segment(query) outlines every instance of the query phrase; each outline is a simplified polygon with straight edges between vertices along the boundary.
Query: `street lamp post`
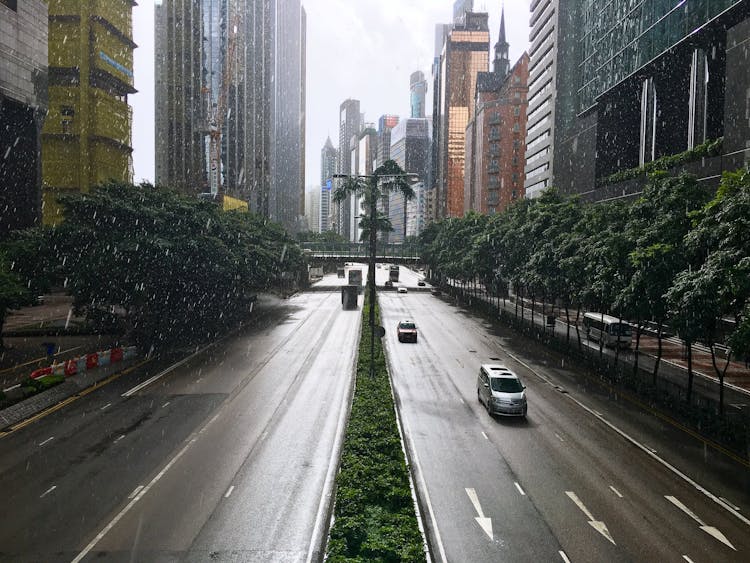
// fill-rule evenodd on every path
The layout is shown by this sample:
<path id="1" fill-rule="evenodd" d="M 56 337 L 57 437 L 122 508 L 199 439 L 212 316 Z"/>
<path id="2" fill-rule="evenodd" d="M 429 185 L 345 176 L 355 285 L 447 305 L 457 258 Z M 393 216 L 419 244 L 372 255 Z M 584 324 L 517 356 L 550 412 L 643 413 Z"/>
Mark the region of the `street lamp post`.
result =
<path id="1" fill-rule="evenodd" d="M 412 198 L 414 193 L 409 184 L 419 179 L 416 174 L 407 174 L 393 161 L 386 161 L 386 163 L 377 169 L 370 175 L 353 175 L 335 174 L 333 178 L 343 178 L 348 180 L 348 184 L 334 192 L 334 199 L 341 201 L 350 193 L 363 194 L 368 208 L 368 215 L 362 218 L 365 227 L 369 225 L 369 253 L 368 274 L 369 296 L 370 307 L 369 312 L 370 344 L 370 377 L 374 377 L 375 308 L 374 307 L 376 294 L 375 279 L 377 234 L 378 230 L 377 203 L 381 196 L 379 185 L 380 180 L 385 178 L 392 179 L 407 200 Z"/>

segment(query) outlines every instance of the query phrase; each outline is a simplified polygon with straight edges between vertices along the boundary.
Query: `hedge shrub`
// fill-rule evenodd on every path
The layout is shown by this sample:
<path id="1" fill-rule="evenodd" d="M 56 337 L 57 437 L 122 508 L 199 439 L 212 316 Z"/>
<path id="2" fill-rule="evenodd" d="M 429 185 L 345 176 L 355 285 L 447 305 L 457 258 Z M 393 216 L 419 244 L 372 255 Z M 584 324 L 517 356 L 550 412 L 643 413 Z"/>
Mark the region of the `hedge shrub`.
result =
<path id="1" fill-rule="evenodd" d="M 369 303 L 366 299 L 363 309 L 363 319 L 356 377 L 356 385 L 350 417 L 343 446 L 340 470 L 336 480 L 335 521 L 330 533 L 327 549 L 327 561 L 335 563 L 362 561 L 389 562 L 426 562 L 423 540 L 417 522 L 410 487 L 408 470 L 403 453 L 397 425 L 389 377 L 381 340 L 375 341 L 375 376 L 369 377 L 370 354 Z M 379 323 L 379 312 L 376 307 L 376 317 Z"/>

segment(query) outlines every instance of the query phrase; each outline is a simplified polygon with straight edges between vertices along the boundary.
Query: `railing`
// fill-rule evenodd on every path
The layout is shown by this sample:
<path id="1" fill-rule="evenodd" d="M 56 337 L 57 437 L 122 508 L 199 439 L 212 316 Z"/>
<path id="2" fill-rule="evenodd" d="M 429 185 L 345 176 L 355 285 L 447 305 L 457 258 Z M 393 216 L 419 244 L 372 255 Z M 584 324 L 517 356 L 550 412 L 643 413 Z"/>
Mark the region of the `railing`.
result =
<path id="1" fill-rule="evenodd" d="M 300 245 L 306 254 L 317 257 L 356 257 L 365 259 L 369 257 L 369 248 L 368 244 L 352 243 L 305 242 L 301 242 Z M 376 254 L 378 258 L 386 258 L 416 260 L 420 260 L 420 250 L 417 244 L 387 244 L 383 243 L 376 246 Z"/>

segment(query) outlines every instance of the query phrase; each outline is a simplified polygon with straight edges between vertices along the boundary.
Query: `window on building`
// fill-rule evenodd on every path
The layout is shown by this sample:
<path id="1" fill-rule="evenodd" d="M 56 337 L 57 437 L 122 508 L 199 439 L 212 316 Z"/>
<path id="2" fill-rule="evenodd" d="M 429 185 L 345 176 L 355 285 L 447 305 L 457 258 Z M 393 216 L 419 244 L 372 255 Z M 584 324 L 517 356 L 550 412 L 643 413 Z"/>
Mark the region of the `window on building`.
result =
<path id="1" fill-rule="evenodd" d="M 60 112 L 61 116 L 61 126 L 63 134 L 68 134 L 72 133 L 72 127 L 75 111 L 73 107 L 69 106 L 61 106 Z"/>
<path id="2" fill-rule="evenodd" d="M 515 107 L 514 110 L 514 116 L 520 116 L 520 107 Z"/>

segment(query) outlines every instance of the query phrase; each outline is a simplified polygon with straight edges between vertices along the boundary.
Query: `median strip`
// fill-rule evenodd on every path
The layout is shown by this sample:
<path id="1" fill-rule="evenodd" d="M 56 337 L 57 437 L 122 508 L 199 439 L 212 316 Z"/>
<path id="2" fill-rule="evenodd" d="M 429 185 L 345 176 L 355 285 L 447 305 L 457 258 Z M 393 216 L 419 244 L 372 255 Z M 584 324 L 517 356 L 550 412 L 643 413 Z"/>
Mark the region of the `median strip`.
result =
<path id="1" fill-rule="evenodd" d="M 422 562 L 426 561 L 423 539 L 419 529 L 410 487 L 409 474 L 401 444 L 391 388 L 381 341 L 375 340 L 374 361 L 374 377 L 370 377 L 370 328 L 367 322 L 369 304 L 365 302 L 356 377 L 356 384 L 350 417 L 342 450 L 340 470 L 336 480 L 336 494 L 334 510 L 334 523 L 330 531 L 327 549 L 327 561 L 334 562 L 372 560 Z"/>

